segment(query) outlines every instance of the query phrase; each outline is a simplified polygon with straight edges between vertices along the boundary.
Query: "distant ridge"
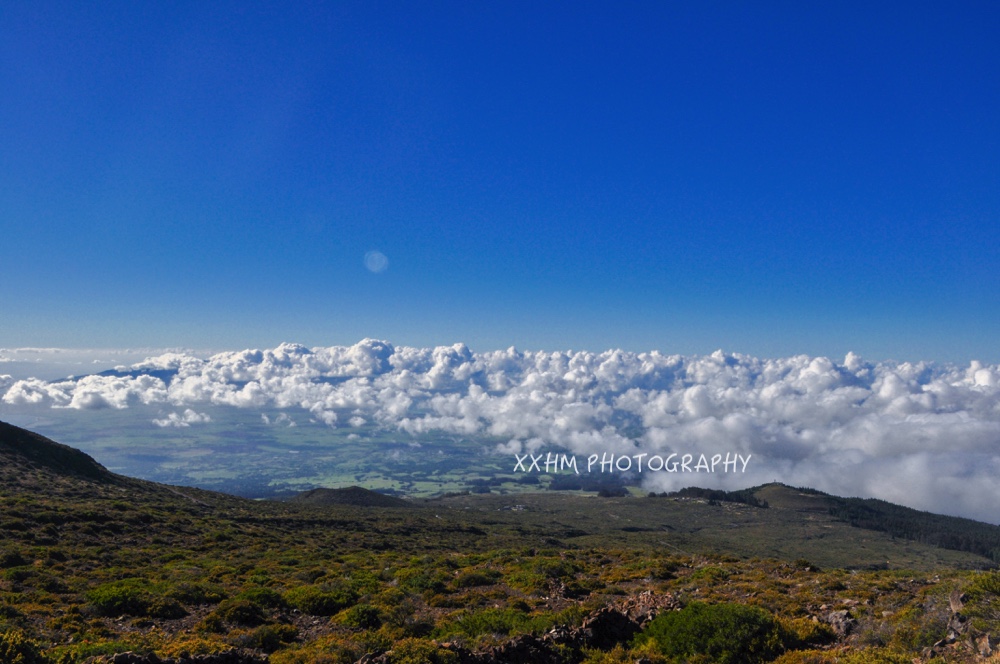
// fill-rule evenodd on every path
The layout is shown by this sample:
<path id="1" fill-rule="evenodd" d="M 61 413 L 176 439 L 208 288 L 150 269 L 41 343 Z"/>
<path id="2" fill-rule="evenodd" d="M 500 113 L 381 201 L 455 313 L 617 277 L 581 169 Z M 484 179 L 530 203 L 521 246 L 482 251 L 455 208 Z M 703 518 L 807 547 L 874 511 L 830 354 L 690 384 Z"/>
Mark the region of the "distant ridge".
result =
<path id="1" fill-rule="evenodd" d="M 303 492 L 289 499 L 290 502 L 313 505 L 347 505 L 365 507 L 411 507 L 412 505 L 409 501 L 399 498 L 383 494 L 356 486 L 352 486 L 347 488 L 337 489 L 319 488 Z"/>
<path id="2" fill-rule="evenodd" d="M 434 499 L 436 511 L 446 505 L 460 521 L 479 524 L 471 515 L 484 509 L 496 513 L 516 510 L 516 529 L 504 532 L 515 539 L 523 537 L 524 523 L 535 524 L 552 540 L 552 514 L 571 515 L 575 526 L 559 531 L 562 538 L 651 538 L 668 537 L 690 551 L 702 547 L 744 555 L 807 558 L 825 565 L 849 567 L 889 564 L 888 561 L 962 560 L 969 567 L 995 566 L 1000 560 L 1000 526 L 915 510 L 873 499 L 841 498 L 813 490 L 774 483 L 733 492 L 688 488 L 672 498 L 656 493 L 645 499 L 620 497 L 598 502 L 567 492 L 539 492 L 517 495 L 483 494 Z M 54 501 L 122 500 L 203 515 L 223 511 L 276 527 L 299 519 L 297 507 L 326 507 L 339 524 L 362 522 L 369 533 L 372 524 L 397 519 L 397 534 L 406 535 L 426 527 L 421 508 L 429 504 L 427 500 L 407 500 L 358 487 L 308 490 L 282 503 L 260 503 L 196 488 L 164 485 L 112 473 L 87 454 L 11 424 L 0 422 L 0 500 L 17 496 L 31 496 Z M 129 513 L 118 507 L 100 518 L 116 522 Z M 952 550 L 956 556 L 922 552 L 914 547 Z M 481 532 L 479 526 L 459 525 L 457 532 Z M 28 513 L 13 520 L 36 528 Z M 370 508 L 408 508 L 405 512 L 375 512 Z M 5 513 L 0 509 L 0 540 L 5 536 Z M 621 513 L 613 521 L 603 512 L 610 507 Z M 795 539 L 786 541 L 794 525 Z M 490 527 L 499 524 L 491 514 Z M 863 531 L 879 531 L 877 538 Z"/>
<path id="3" fill-rule="evenodd" d="M 90 456 L 79 450 L 53 441 L 41 435 L 5 422 L 0 422 L 0 467 L 5 475 L 9 473 L 22 473 L 28 470 L 46 470 L 58 475 L 71 476 L 101 482 L 116 483 L 120 477 L 109 471 Z"/>
<path id="4" fill-rule="evenodd" d="M 792 487 L 779 483 L 772 483 L 744 490 L 770 506 L 804 512 L 824 512 L 855 527 L 887 533 L 893 536 L 947 549 L 973 553 L 1000 563 L 1000 526 L 985 523 L 969 519 L 916 510 L 877 499 L 848 498 L 835 496 L 813 489 Z"/>

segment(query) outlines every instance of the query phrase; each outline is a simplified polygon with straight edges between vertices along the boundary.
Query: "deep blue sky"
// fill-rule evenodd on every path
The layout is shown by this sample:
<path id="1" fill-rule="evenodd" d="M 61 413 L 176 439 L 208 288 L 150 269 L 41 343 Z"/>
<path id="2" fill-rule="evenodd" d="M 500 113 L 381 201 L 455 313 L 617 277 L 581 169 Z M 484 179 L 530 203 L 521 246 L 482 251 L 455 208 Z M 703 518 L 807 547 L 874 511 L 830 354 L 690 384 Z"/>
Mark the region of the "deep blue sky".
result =
<path id="1" fill-rule="evenodd" d="M 608 348 L 694 353 L 723 349 L 760 355 L 861 353 L 871 359 L 1000 360 L 1000 4 L 995 2 L 383 3 L 3 2 L 0 15 L 0 346 L 95 347 L 177 345 L 222 349 L 272 345 L 284 340 L 320 345 L 351 343 L 370 335 L 410 346 L 466 342 L 478 351 L 515 345 L 527 349 Z M 363 256 L 376 249 L 389 258 L 386 272 L 366 271 Z"/>

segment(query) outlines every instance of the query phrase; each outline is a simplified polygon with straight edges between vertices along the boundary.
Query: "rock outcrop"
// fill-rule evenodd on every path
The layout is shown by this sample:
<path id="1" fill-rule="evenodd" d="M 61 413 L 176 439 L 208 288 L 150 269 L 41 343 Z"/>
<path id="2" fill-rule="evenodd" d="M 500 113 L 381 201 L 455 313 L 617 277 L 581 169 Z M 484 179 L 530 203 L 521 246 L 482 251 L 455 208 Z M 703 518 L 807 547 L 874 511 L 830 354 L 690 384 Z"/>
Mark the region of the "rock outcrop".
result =
<path id="1" fill-rule="evenodd" d="M 853 618 L 848 610 L 843 610 L 833 611 L 823 616 L 822 621 L 830 625 L 830 626 L 840 639 L 846 637 L 857 624 L 857 621 Z"/>
<path id="2" fill-rule="evenodd" d="M 926 658 L 943 657 L 962 650 L 973 655 L 985 658 L 993 655 L 994 651 L 989 634 L 979 631 L 972 627 L 967 617 L 963 613 L 965 597 L 956 589 L 949 598 L 949 604 L 951 611 L 951 615 L 947 624 L 947 632 L 945 638 L 937 642 L 932 646 L 924 650 L 923 654 Z"/>

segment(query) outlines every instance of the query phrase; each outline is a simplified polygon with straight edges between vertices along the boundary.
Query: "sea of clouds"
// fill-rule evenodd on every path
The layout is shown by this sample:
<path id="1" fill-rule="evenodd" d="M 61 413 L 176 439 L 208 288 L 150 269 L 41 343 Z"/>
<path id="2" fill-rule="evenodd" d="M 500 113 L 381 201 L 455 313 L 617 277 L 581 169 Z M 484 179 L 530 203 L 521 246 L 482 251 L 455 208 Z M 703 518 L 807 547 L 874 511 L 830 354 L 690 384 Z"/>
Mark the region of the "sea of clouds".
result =
<path id="1" fill-rule="evenodd" d="M 126 408 L 133 404 L 161 404 L 178 410 L 155 423 L 160 426 L 194 426 L 210 420 L 209 408 L 222 405 L 251 409 L 305 409 L 313 419 L 333 427 L 377 426 L 411 434 L 439 431 L 492 440 L 499 454 L 514 455 L 560 448 L 577 455 L 603 454 L 736 453 L 752 456 L 745 473 L 696 476 L 652 472 L 644 477 L 644 487 L 657 491 L 695 485 L 735 489 L 776 480 L 844 495 L 876 497 L 921 509 L 997 522 L 1000 490 L 1000 367 L 973 362 L 965 367 L 927 363 L 868 362 L 851 353 L 841 361 L 809 356 L 763 359 L 718 351 L 706 356 L 665 355 L 659 352 L 523 352 L 512 349 L 473 354 L 464 344 L 433 348 L 396 347 L 384 341 L 366 339 L 352 346 L 308 348 L 290 343 L 271 349 L 219 353 L 206 358 L 183 352 L 164 353 L 107 373 L 53 381 L 0 376 L 0 393 L 5 404 L 77 409 Z"/>

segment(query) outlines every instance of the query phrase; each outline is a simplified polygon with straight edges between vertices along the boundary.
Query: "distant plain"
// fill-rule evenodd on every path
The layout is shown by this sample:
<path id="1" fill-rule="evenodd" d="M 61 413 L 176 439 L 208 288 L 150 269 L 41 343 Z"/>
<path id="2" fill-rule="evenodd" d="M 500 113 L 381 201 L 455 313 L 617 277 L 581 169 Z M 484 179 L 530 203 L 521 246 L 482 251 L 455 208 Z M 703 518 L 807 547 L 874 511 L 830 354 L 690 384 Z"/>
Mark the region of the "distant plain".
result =
<path id="1" fill-rule="evenodd" d="M 501 440 L 441 433 L 415 435 L 372 425 L 332 427 L 313 420 L 305 409 L 253 410 L 219 406 L 211 408 L 211 421 L 186 427 L 156 426 L 152 420 L 164 418 L 171 410 L 162 406 L 134 405 L 126 410 L 105 409 L 84 411 L 0 404 L 0 418 L 79 448 L 114 472 L 151 481 L 211 489 L 253 498 L 275 497 L 317 487 L 335 488 L 358 485 L 371 489 L 414 496 L 425 496 L 466 490 L 478 480 L 495 481 L 494 490 L 516 491 L 538 486 L 521 484 L 526 474 L 514 474 L 515 457 L 495 451 Z"/>

